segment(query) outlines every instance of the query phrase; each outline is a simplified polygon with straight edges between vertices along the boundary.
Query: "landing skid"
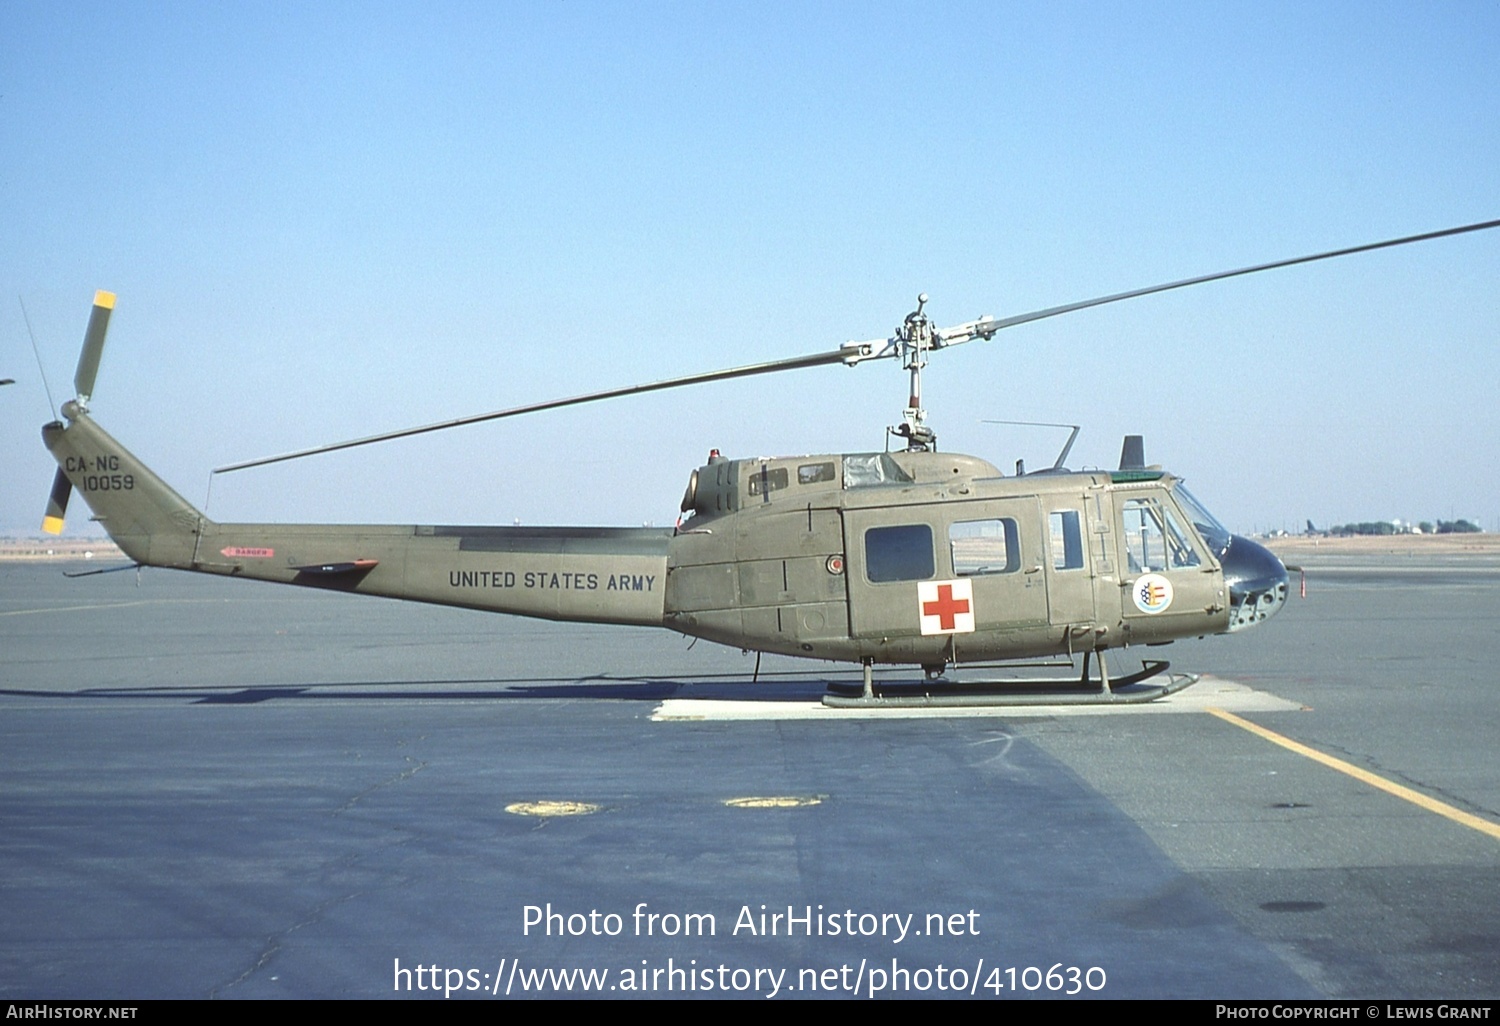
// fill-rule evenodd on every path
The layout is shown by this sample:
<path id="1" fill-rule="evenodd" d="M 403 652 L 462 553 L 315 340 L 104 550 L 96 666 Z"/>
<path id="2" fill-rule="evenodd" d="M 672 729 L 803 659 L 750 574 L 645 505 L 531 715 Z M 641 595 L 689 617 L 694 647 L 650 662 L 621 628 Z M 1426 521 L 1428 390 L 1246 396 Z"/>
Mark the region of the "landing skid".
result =
<path id="1" fill-rule="evenodd" d="M 1085 653 L 1081 677 L 1076 680 L 1049 678 L 977 680 L 874 683 L 871 664 L 865 664 L 863 686 L 839 683 L 830 684 L 822 699 L 825 706 L 840 708 L 889 707 L 981 707 L 1139 704 L 1154 701 L 1183 690 L 1198 681 L 1199 674 L 1169 673 L 1166 682 L 1136 689 L 1135 685 L 1164 673 L 1170 665 L 1166 660 L 1145 660 L 1140 671 L 1110 681 L 1102 657 L 1099 661 L 1100 679 L 1089 681 L 1089 656 Z"/>

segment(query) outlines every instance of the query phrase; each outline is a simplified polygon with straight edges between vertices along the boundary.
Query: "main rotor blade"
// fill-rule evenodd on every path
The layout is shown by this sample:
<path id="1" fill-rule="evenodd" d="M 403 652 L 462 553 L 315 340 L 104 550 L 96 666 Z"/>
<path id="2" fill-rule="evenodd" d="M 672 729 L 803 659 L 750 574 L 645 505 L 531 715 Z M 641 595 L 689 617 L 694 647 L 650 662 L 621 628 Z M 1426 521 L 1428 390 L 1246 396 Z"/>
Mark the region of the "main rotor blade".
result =
<path id="1" fill-rule="evenodd" d="M 854 357 L 849 346 L 833 351 L 698 374 L 536 403 L 409 428 L 218 467 L 213 470 L 213 474 L 225 473 L 451 428 L 603 400 L 711 382 L 845 362 Z"/>
<path id="2" fill-rule="evenodd" d="M 1340 249 L 1199 276 L 1169 283 L 1133 290 L 1003 318 L 985 320 L 979 323 L 985 330 L 993 331 L 1106 304 L 1204 283 L 1348 255 L 1499 227 L 1500 220 L 1492 220 L 1453 228 Z"/>
<path id="3" fill-rule="evenodd" d="M 115 294 L 102 290 L 97 290 L 74 379 L 75 394 L 85 405 L 91 395 L 97 374 L 110 318 L 116 299 Z"/>
<path id="4" fill-rule="evenodd" d="M 852 366 L 866 360 L 898 357 L 904 352 L 896 339 L 880 342 L 850 343 L 834 351 L 669 379 L 532 404 L 405 429 L 217 467 L 211 473 L 220 474 L 472 424 L 631 395 L 737 378 L 839 363 Z M 934 349 L 982 338 L 990 339 L 997 330 L 1115 302 L 1253 273 L 1498 227 L 1500 220 L 1489 221 L 1329 251 L 1190 278 L 1002 318 L 985 318 L 935 332 Z M 104 311 L 94 346 L 95 320 L 100 314 L 100 300 L 96 298 L 95 318 L 91 318 L 88 342 L 80 362 L 79 377 L 82 381 L 92 345 L 93 353 L 86 378 L 91 387 L 109 311 Z M 114 296 L 100 292 L 99 296 L 108 298 L 108 306 L 112 308 Z"/>

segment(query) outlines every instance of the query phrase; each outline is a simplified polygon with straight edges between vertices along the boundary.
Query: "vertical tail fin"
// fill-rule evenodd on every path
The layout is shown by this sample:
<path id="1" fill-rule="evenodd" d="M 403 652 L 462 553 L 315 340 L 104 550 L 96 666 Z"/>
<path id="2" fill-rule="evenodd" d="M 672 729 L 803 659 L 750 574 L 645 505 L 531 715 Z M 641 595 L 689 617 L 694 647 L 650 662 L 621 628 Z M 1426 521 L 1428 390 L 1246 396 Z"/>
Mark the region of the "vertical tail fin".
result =
<path id="1" fill-rule="evenodd" d="M 68 402 L 61 411 L 70 423 L 53 422 L 43 427 L 43 442 L 59 464 L 59 477 L 78 490 L 108 534 L 129 557 L 142 564 L 186 568 L 194 564 L 199 536 L 209 521 L 128 450 L 92 421 L 76 402 Z"/>

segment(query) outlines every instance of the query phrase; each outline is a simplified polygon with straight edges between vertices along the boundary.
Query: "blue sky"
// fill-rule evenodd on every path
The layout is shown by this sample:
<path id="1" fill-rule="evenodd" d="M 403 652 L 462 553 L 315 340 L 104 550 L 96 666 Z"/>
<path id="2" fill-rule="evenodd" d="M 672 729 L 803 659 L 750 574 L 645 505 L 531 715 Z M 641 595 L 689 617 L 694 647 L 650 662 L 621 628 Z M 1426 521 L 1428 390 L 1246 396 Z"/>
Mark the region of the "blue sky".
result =
<path id="1" fill-rule="evenodd" d="M 558 396 L 810 352 L 890 333 L 922 290 L 939 325 L 1023 311 L 1221 269 L 1500 216 L 1500 8 L 1491 3 L 607 4 L 49 4 L 13 0 L 0 9 L 0 376 L 18 379 L 0 394 L 0 532 L 34 532 L 53 470 L 38 433 L 50 415 L 17 297 L 24 297 L 57 401 L 65 399 L 94 288 L 120 296 L 92 409 L 99 421 L 193 502 L 203 504 L 210 467 L 241 459 Z M 935 356 L 925 400 L 942 446 L 1010 465 L 1051 463 L 1064 432 L 985 425 L 986 418 L 1081 423 L 1073 464 L 1113 465 L 1123 432 L 1145 433 L 1148 459 L 1173 469 L 1237 531 L 1334 521 L 1463 516 L 1499 526 L 1500 230 L 1143 299 L 1027 326 Z M 219 478 L 207 512 L 221 520 L 670 524 L 688 474 L 712 447 L 741 456 L 879 449 L 905 398 L 904 374 L 884 362 L 707 386 L 474 428 Z M 78 503 L 68 530 L 90 530 Z"/>

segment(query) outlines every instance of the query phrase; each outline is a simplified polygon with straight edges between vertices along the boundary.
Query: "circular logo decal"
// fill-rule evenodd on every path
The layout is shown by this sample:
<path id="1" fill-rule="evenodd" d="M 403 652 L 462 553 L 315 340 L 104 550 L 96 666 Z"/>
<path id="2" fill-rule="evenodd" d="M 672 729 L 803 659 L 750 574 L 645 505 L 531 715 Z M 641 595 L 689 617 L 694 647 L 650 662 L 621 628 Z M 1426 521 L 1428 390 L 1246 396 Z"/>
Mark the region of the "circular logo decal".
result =
<path id="1" fill-rule="evenodd" d="M 1160 574 L 1151 573 L 1141 576 L 1133 586 L 1134 603 L 1141 612 L 1149 614 L 1157 614 L 1163 612 L 1171 605 L 1173 598 L 1173 590 L 1171 582 Z"/>

